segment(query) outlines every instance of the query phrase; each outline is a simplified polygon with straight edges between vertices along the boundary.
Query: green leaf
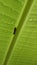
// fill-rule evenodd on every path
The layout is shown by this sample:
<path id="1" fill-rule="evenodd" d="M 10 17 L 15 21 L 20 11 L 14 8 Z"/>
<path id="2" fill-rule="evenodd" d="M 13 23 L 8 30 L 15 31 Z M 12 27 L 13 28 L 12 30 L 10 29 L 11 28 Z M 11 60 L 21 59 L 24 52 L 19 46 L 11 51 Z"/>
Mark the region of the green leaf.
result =
<path id="1" fill-rule="evenodd" d="M 8 65 L 37 65 L 37 0 L 35 0 L 35 1 L 32 6 L 27 17 L 26 18 L 25 23 L 24 21 L 23 27 L 22 27 L 16 42 L 14 47 L 12 51 L 12 53 L 9 60 Z"/>
<path id="2" fill-rule="evenodd" d="M 33 1 L 35 0 L 1 0 L 0 3 L 0 65 L 37 65 L 37 0 Z M 15 26 L 16 27 L 16 31 L 15 34 L 13 34 Z"/>
<path id="3" fill-rule="evenodd" d="M 0 0 L 0 65 L 3 65 L 5 59 L 10 45 L 12 40 L 14 36 L 13 31 L 14 33 L 14 28 L 15 28 L 18 21 L 17 21 L 19 18 L 22 12 L 24 5 L 25 7 L 24 3 L 25 5 L 27 1 L 22 0 L 24 1 L 20 0 L 21 1 L 17 0 L 19 1 L 15 0 Z"/>

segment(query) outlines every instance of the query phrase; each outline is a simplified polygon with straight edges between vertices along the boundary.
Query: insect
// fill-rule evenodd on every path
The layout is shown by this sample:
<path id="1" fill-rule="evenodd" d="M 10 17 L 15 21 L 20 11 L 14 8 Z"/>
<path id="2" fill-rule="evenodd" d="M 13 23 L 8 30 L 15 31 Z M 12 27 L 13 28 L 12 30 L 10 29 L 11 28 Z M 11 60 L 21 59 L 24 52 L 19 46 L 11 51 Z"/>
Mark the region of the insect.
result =
<path id="1" fill-rule="evenodd" d="M 17 33 L 16 32 L 16 28 L 15 26 L 13 34 Z"/>

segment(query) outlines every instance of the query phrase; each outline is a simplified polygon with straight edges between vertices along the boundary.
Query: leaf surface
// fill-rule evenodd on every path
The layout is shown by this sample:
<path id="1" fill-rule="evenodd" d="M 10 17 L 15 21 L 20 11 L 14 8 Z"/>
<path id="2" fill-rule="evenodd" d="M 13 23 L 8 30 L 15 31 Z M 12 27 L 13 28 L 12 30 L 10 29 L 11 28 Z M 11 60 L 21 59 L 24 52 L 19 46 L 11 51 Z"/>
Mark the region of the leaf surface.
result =
<path id="1" fill-rule="evenodd" d="M 12 51 L 12 53 L 9 60 L 8 65 L 37 65 L 37 0 L 35 0 L 35 1 L 32 6 L 28 14 L 28 16 L 27 16 L 22 28 L 21 29 L 21 30 L 18 37 L 14 47 Z M 25 24 L 25 22 L 26 22 L 26 23 Z"/>
<path id="2" fill-rule="evenodd" d="M 16 27 L 17 21 L 19 18 L 21 14 L 22 10 L 25 5 L 23 4 L 26 4 L 27 1 L 23 0 L 24 1 L 20 0 L 19 1 L 15 0 L 0 0 L 0 65 L 3 65 L 3 63 L 6 57 L 9 47 L 14 36 L 13 31 L 14 33 L 14 28 Z"/>
<path id="3" fill-rule="evenodd" d="M 0 65 L 37 65 L 37 0 L 0 0 Z M 15 26 L 16 27 L 16 31 L 15 35 L 13 34 L 14 30 Z"/>

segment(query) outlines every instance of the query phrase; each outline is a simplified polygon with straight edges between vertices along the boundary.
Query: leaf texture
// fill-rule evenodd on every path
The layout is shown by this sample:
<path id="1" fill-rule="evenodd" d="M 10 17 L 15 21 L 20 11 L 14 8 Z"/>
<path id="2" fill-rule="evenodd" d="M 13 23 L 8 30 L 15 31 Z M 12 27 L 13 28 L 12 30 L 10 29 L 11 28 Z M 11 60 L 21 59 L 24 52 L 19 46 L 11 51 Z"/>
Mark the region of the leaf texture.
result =
<path id="1" fill-rule="evenodd" d="M 3 63 L 5 59 L 7 53 L 10 45 L 11 43 L 11 41 L 14 36 L 13 32 L 15 27 L 16 27 L 17 21 L 19 17 L 21 14 L 24 4 L 26 4 L 26 1 L 25 0 L 21 1 L 23 0 L 18 1 L 16 0 L 0 0 L 0 65 L 3 65 Z"/>
<path id="2" fill-rule="evenodd" d="M 9 60 L 8 65 L 37 65 L 37 0 L 35 0 L 35 1 L 32 6 L 30 11 L 25 21 L 27 21 L 25 25 L 25 22 L 20 32 L 14 47 L 12 51 L 12 53 Z"/>
<path id="3" fill-rule="evenodd" d="M 0 0 L 0 65 L 37 65 L 37 0 Z M 17 30 L 16 29 L 16 34 L 14 35 L 13 33 L 15 26 Z"/>

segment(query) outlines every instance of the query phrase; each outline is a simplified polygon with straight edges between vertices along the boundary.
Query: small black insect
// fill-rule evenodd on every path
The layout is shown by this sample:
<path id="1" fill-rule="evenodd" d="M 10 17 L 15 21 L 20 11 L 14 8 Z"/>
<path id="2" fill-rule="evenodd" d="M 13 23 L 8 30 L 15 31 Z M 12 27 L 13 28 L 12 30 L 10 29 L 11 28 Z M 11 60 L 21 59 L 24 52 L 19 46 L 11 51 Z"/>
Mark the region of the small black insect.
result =
<path id="1" fill-rule="evenodd" d="M 15 26 L 13 34 L 17 33 L 16 32 L 16 28 Z"/>

